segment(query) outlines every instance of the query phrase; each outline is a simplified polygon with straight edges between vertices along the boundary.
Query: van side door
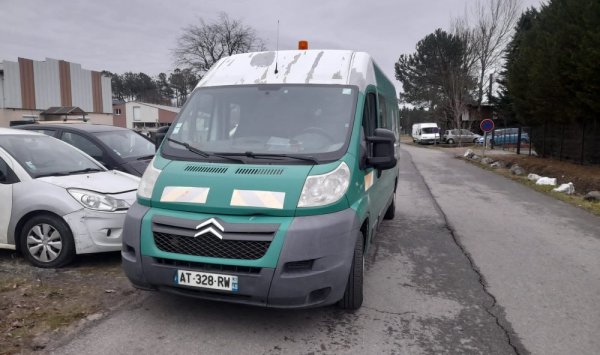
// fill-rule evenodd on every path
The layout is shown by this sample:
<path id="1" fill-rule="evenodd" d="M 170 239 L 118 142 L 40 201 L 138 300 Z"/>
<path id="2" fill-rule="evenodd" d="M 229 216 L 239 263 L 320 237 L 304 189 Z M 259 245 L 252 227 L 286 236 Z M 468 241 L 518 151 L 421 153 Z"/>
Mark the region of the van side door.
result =
<path id="1" fill-rule="evenodd" d="M 383 210 L 388 200 L 388 194 L 384 183 L 385 172 L 379 171 L 371 167 L 367 167 L 364 171 L 365 192 L 368 196 L 369 204 L 370 223 L 371 233 L 378 223 L 383 215 Z M 363 115 L 363 128 L 365 137 L 373 136 L 375 129 L 378 128 L 379 122 L 378 116 L 379 111 L 377 105 L 377 98 L 376 94 L 371 92 L 366 94 Z M 372 155 L 372 146 L 368 142 L 364 142 L 367 148 L 368 157 Z"/>

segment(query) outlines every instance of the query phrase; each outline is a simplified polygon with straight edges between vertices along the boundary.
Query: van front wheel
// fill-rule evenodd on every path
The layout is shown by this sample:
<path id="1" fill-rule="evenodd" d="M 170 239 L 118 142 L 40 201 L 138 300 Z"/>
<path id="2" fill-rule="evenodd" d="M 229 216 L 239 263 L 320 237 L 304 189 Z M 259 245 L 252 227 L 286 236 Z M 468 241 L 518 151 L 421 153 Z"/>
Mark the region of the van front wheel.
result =
<path id="1" fill-rule="evenodd" d="M 343 309 L 356 310 L 360 308 L 363 301 L 363 289 L 364 267 L 364 245 L 363 236 L 362 234 L 358 236 L 355 246 L 351 268 L 345 292 L 342 299 L 338 302 L 338 306 Z"/>

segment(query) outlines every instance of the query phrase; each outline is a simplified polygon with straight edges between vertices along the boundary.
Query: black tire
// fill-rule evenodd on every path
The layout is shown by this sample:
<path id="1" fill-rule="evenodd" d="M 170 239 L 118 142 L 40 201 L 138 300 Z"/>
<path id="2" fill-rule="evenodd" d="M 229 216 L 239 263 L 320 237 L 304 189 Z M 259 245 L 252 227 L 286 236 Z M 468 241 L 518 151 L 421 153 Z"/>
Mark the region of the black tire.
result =
<path id="1" fill-rule="evenodd" d="M 449 144 L 453 144 L 456 142 L 452 139 L 448 139 L 447 142 Z"/>
<path id="2" fill-rule="evenodd" d="M 30 263 L 37 267 L 44 268 L 56 268 L 61 267 L 71 262 L 75 255 L 75 245 L 71 231 L 69 227 L 63 219 L 51 214 L 41 214 L 33 217 L 26 221 L 22 229 L 19 240 L 21 252 L 24 257 L 28 259 Z M 30 246 L 34 248 L 36 244 L 43 244 L 35 251 L 31 251 Z M 44 242 L 44 236 L 49 233 L 49 238 Z M 61 249 L 57 249 L 56 244 L 59 240 Z M 35 238 L 39 238 L 41 242 L 37 243 Z M 35 255 L 37 251 L 41 251 L 39 255 Z M 43 236 L 38 236 L 40 231 Z M 41 254 L 45 254 L 46 261 L 43 260 L 45 256 Z M 51 255 L 56 253 L 56 257 Z M 31 235 L 32 239 L 27 238 Z"/>
<path id="3" fill-rule="evenodd" d="M 476 144 L 478 140 L 478 138 L 474 138 L 476 139 L 473 139 L 473 143 L 475 143 Z"/>
<path id="4" fill-rule="evenodd" d="M 338 306 L 343 309 L 352 310 L 356 310 L 360 308 L 363 302 L 364 253 L 364 242 L 362 234 L 358 236 L 355 246 L 352 263 L 345 292 L 342 298 L 338 303 Z"/>
<path id="5" fill-rule="evenodd" d="M 395 198 L 396 200 L 395 191 L 393 197 L 391 204 L 390 205 L 386 211 L 383 218 L 386 220 L 390 220 L 394 219 L 395 215 Z"/>

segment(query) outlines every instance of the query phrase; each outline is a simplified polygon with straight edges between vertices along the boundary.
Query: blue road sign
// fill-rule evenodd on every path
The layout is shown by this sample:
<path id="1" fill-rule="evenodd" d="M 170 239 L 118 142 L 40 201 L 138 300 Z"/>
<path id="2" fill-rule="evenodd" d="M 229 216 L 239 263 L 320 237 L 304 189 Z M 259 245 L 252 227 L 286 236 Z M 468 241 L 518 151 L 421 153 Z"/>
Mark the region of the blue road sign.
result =
<path id="1" fill-rule="evenodd" d="M 493 120 L 489 119 L 485 119 L 481 121 L 480 126 L 481 130 L 484 132 L 490 132 L 494 130 L 494 125 L 495 127 Z"/>

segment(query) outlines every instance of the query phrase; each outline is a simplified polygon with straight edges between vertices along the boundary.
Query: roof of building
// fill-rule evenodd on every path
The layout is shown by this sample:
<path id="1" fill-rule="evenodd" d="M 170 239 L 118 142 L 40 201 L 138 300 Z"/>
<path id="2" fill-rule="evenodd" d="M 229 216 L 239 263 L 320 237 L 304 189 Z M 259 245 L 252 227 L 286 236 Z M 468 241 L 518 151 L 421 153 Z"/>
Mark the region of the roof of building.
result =
<path id="1" fill-rule="evenodd" d="M 368 84 L 375 84 L 374 62 L 368 53 L 345 50 L 290 50 L 288 51 L 274 51 L 247 53 L 235 55 L 221 59 L 203 78 L 196 87 L 232 85 L 278 84 L 322 84 L 357 85 L 362 91 Z"/>
<path id="2" fill-rule="evenodd" d="M 113 99 L 113 106 L 125 104 L 132 104 L 148 106 L 154 108 L 160 109 L 176 113 L 180 112 L 180 108 L 178 107 L 149 103 L 137 101 L 128 101 L 130 102 L 121 101 L 115 102 Z"/>
<path id="3" fill-rule="evenodd" d="M 129 129 L 110 125 L 94 124 L 79 123 L 69 124 L 53 123 L 43 124 L 37 123 L 39 124 L 33 124 L 18 126 L 20 128 L 33 128 L 40 129 L 45 126 L 59 127 L 60 128 L 76 130 L 88 132 L 100 132 L 122 130 L 127 130 Z"/>
<path id="4" fill-rule="evenodd" d="M 147 103 L 143 103 L 148 106 L 153 107 L 160 109 L 177 113 L 180 111 L 180 108 L 178 107 L 163 105 Z"/>
<path id="5" fill-rule="evenodd" d="M 39 114 L 44 115 L 81 115 L 87 113 L 81 109 L 82 108 L 71 106 L 60 106 L 58 107 L 50 107 L 44 111 Z"/>

